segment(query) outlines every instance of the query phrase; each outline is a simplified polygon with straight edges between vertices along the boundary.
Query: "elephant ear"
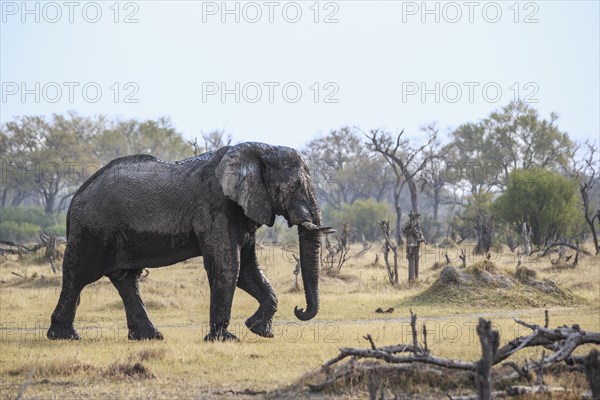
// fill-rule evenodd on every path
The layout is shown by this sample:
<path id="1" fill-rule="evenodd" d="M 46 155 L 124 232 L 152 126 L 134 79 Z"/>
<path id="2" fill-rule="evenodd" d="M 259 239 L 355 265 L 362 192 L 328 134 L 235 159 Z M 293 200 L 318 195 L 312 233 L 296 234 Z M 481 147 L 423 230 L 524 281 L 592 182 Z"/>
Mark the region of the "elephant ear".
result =
<path id="1" fill-rule="evenodd" d="M 273 219 L 271 204 L 263 178 L 263 167 L 262 162 L 256 151 L 250 146 L 244 145 L 238 145 L 230 148 L 222 159 L 216 170 L 216 174 L 222 187 L 224 193 L 227 197 L 241 206 L 248 217 L 261 224 L 270 225 Z"/>

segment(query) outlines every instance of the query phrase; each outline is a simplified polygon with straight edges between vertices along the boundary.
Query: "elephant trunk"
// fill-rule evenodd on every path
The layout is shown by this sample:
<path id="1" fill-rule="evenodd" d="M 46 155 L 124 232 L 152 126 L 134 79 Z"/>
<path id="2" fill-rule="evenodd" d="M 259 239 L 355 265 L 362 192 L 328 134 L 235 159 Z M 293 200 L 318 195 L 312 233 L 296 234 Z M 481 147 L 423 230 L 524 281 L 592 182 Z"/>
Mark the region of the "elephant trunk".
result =
<path id="1" fill-rule="evenodd" d="M 294 311 L 297 318 L 303 321 L 309 320 L 316 316 L 319 310 L 319 293 L 318 289 L 320 258 L 320 249 L 321 245 L 320 240 L 321 233 L 319 229 L 312 230 L 300 225 L 298 227 L 299 236 L 300 260 L 301 271 L 307 305 L 306 310 L 296 307 Z"/>

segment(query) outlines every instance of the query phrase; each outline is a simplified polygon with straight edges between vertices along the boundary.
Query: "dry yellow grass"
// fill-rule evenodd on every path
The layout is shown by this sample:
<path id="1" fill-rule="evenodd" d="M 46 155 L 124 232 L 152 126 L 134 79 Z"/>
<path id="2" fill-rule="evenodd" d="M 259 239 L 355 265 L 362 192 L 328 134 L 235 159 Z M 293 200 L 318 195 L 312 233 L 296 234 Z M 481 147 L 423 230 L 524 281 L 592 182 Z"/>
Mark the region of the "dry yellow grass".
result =
<path id="1" fill-rule="evenodd" d="M 341 346 L 368 346 L 362 335 L 370 333 L 378 345 L 409 341 L 408 307 L 412 307 L 430 331 L 429 344 L 435 354 L 453 358 L 474 359 L 479 358 L 479 346 L 475 332 L 478 315 L 489 317 L 500 331 L 503 343 L 527 331 L 513 323 L 512 316 L 543 324 L 543 308 L 516 308 L 504 303 L 499 307 L 487 305 L 484 309 L 477 302 L 463 303 L 459 306 L 447 304 L 411 304 L 411 298 L 427 289 L 436 279 L 441 270 L 432 270 L 433 263 L 442 259 L 441 251 L 428 249 L 421 267 L 420 282 L 416 285 L 389 286 L 383 265 L 373 266 L 375 249 L 357 259 L 351 259 L 343 269 L 341 278 L 324 277 L 321 283 L 322 310 L 313 321 L 302 323 L 293 317 L 293 306 L 304 306 L 304 295 L 294 291 L 293 261 L 280 247 L 273 247 L 261 251 L 262 267 L 279 296 L 279 310 L 275 318 L 275 339 L 260 338 L 249 332 L 242 322 L 256 310 L 257 303 L 241 290 L 236 293 L 232 314 L 232 330 L 242 340 L 238 343 L 203 343 L 202 338 L 207 331 L 209 289 L 201 259 L 195 259 L 169 267 L 152 270 L 142 284 L 142 291 L 152 319 L 166 337 L 162 342 L 128 342 L 123 306 L 116 291 L 106 278 L 83 290 L 75 324 L 85 339 L 78 342 L 51 342 L 44 336 L 60 291 L 60 279 L 52 275 L 49 266 L 25 265 L 13 259 L 0 262 L 0 398 L 15 398 L 21 384 L 33 367 L 35 372 L 25 398 L 182 398 L 248 396 L 253 392 L 270 391 L 290 385 L 337 353 Z M 537 271 L 539 279 L 553 279 L 561 288 L 569 290 L 580 300 L 571 306 L 549 307 L 551 326 L 578 323 L 583 329 L 600 331 L 600 269 L 597 257 L 585 256 L 576 269 L 553 270 L 549 261 L 532 258 L 525 265 Z M 516 259 L 512 253 L 493 254 L 492 260 L 501 271 L 514 274 Z M 376 307 L 395 308 L 394 314 L 374 314 Z M 539 356 L 538 350 L 528 350 L 521 355 Z M 26 278 L 15 276 L 11 272 L 19 273 Z M 404 268 L 400 277 L 407 276 Z"/>

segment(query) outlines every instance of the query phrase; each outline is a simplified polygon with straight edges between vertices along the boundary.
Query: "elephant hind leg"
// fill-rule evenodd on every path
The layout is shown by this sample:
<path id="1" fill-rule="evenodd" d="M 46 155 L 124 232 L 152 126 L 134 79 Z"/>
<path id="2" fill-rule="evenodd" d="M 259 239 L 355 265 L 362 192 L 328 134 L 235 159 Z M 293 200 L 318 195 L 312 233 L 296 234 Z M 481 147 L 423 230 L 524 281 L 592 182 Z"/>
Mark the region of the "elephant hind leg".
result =
<path id="1" fill-rule="evenodd" d="M 74 327 L 73 324 L 77 308 L 80 301 L 80 293 L 86 284 L 77 273 L 77 266 L 75 265 L 72 257 L 67 249 L 63 263 L 63 280 L 62 287 L 58 303 L 51 317 L 51 324 L 46 336 L 52 340 L 79 340 L 81 337 Z"/>
<path id="2" fill-rule="evenodd" d="M 162 333 L 156 329 L 150 320 L 144 304 L 139 293 L 139 276 L 143 270 L 124 270 L 113 272 L 107 275 L 117 290 L 124 304 L 128 328 L 128 338 L 132 340 L 159 339 L 163 339 Z"/>
<path id="3" fill-rule="evenodd" d="M 52 315 L 50 328 L 47 333 L 47 337 L 52 340 L 78 340 L 82 338 L 74 327 L 73 324 L 77 308 L 80 302 L 80 293 L 84 286 L 71 286 L 67 287 L 63 284 L 58 303 Z"/>

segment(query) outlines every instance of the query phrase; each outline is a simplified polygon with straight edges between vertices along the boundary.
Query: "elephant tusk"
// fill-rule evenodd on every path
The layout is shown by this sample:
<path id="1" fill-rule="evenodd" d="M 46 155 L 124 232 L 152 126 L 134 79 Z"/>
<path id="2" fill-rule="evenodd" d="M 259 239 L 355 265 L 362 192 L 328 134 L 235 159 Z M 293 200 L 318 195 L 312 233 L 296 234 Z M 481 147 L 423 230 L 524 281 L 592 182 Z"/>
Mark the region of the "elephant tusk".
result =
<path id="1" fill-rule="evenodd" d="M 336 230 L 331 227 L 322 226 L 318 226 L 308 221 L 304 221 L 301 225 L 305 228 L 309 230 L 319 230 L 323 232 L 325 234 L 329 234 L 336 233 Z"/>
<path id="2" fill-rule="evenodd" d="M 336 233 L 336 231 L 335 229 L 331 227 L 321 226 L 319 229 L 325 234 L 331 234 Z"/>

